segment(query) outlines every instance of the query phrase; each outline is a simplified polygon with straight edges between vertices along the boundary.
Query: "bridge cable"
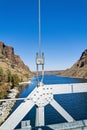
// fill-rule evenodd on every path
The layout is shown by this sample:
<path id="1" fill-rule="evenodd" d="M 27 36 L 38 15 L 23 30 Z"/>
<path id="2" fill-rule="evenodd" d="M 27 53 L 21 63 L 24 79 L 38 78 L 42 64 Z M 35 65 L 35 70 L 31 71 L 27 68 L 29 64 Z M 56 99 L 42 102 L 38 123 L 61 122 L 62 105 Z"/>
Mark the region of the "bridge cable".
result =
<path id="1" fill-rule="evenodd" d="M 41 4 L 40 0 L 38 0 L 38 47 L 39 51 L 36 55 L 36 59 L 37 71 L 37 77 L 38 85 L 40 81 L 39 80 L 39 76 L 38 78 L 39 72 L 38 74 L 39 66 L 40 65 L 42 65 L 42 69 L 41 74 L 42 72 L 42 77 L 41 82 L 43 82 L 44 76 L 44 53 L 41 54 Z"/>

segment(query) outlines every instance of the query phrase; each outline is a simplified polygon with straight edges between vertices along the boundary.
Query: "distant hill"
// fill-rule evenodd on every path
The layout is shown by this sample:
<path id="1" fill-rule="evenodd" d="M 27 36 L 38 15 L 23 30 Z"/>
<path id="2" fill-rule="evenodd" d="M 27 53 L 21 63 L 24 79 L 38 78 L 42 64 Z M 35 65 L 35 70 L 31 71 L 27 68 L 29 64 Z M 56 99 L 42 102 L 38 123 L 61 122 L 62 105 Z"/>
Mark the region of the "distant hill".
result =
<path id="1" fill-rule="evenodd" d="M 70 68 L 62 72 L 60 75 L 65 76 L 78 77 L 83 78 L 87 78 L 87 48 L 82 54 L 78 61 Z"/>
<path id="2" fill-rule="evenodd" d="M 27 79 L 33 75 L 29 68 L 28 69 L 28 65 L 27 67 L 21 59 L 20 56 L 16 55 L 14 52 L 14 48 L 10 46 L 5 45 L 3 42 L 0 42 L 0 69 L 3 69 L 4 73 L 3 71 L 4 75 L 8 69 L 11 73 L 11 74 L 15 74 L 18 75 L 19 79 L 20 77 L 20 81 L 22 78 L 22 82 L 23 81 L 29 80 Z"/>
<path id="3" fill-rule="evenodd" d="M 44 71 L 44 74 L 48 75 L 52 74 L 56 75 L 60 75 L 63 71 L 64 70 L 50 70 L 52 71 L 48 70 L 50 71 Z M 40 71 L 39 70 L 38 75 L 41 75 L 43 73 Z M 37 72 L 36 71 L 32 72 L 36 75 L 38 74 L 36 74 Z"/>
<path id="4" fill-rule="evenodd" d="M 46 71 L 43 73 L 48 74 L 56 74 L 54 75 L 60 74 L 64 71 L 62 70 L 53 70 L 51 71 Z"/>

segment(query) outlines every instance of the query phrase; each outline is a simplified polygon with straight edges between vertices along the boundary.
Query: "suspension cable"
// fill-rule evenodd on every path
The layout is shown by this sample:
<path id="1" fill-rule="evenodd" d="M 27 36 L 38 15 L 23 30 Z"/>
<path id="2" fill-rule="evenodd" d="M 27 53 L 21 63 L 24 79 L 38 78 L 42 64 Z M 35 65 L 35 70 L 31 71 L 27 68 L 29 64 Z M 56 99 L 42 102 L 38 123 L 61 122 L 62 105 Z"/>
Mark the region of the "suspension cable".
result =
<path id="1" fill-rule="evenodd" d="M 41 56 L 41 18 L 40 14 L 41 16 L 40 11 L 40 0 L 38 0 L 38 8 L 39 6 L 38 13 L 38 32 L 39 30 L 38 35 L 38 43 L 39 53 L 40 58 Z"/>
<path id="2" fill-rule="evenodd" d="M 42 69 L 41 74 L 42 72 L 42 77 L 41 82 L 43 82 L 44 74 L 44 53 L 41 53 L 41 0 L 38 0 L 38 50 L 39 48 L 38 52 L 39 51 L 36 55 L 36 59 L 37 73 L 37 77 L 38 85 L 40 81 L 39 80 L 38 75 L 39 69 L 39 65 L 42 65 Z"/>

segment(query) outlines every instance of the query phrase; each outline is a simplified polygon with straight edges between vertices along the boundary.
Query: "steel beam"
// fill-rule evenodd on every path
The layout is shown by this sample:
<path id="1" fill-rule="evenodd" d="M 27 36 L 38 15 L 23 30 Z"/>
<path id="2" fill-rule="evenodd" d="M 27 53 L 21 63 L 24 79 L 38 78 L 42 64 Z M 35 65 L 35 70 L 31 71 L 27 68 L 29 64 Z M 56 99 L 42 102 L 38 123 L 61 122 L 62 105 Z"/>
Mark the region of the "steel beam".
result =
<path id="1" fill-rule="evenodd" d="M 87 83 L 76 83 L 72 84 L 56 84 L 52 85 L 54 84 L 50 85 L 44 85 L 50 89 L 51 87 L 53 94 L 53 95 L 58 94 L 65 94 L 76 93 L 80 93 L 87 92 Z"/>
<path id="2" fill-rule="evenodd" d="M 29 100 L 30 101 L 26 100 L 28 101 L 22 103 L 10 116 L 11 117 L 7 117 L 9 118 L 1 125 L 0 130 L 13 130 L 20 122 L 23 118 L 31 109 L 34 105 L 34 103 L 33 102 Z"/>
<path id="3" fill-rule="evenodd" d="M 62 105 L 58 105 L 60 104 L 53 99 L 50 103 L 54 108 L 55 110 L 56 108 L 56 111 L 60 113 L 68 122 L 73 122 L 74 120 L 70 115 L 68 112 L 67 113 L 63 107 L 60 106 Z"/>
<path id="4" fill-rule="evenodd" d="M 36 119 L 35 126 L 44 126 L 45 125 L 44 120 L 44 107 L 38 107 L 37 105 L 36 110 Z"/>

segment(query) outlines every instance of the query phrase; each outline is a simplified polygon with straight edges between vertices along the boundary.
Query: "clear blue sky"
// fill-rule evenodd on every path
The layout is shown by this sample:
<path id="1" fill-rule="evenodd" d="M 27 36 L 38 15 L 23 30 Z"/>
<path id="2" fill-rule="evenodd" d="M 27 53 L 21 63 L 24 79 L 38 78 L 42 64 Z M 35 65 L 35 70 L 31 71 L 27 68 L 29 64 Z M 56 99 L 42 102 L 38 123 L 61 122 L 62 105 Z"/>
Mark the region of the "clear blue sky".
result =
<path id="1" fill-rule="evenodd" d="M 48 70 L 59 70 L 68 68 L 72 66 L 79 58 L 84 50 L 87 49 L 87 0 L 41 0 L 41 46 L 42 50 L 45 54 L 45 69 Z M 15 53 L 19 55 L 25 63 L 29 66 L 31 70 L 35 70 L 36 66 L 35 65 L 35 59 L 36 53 L 38 50 L 38 0 L 0 0 L 0 41 L 2 41 L 6 44 L 14 47 Z"/>

